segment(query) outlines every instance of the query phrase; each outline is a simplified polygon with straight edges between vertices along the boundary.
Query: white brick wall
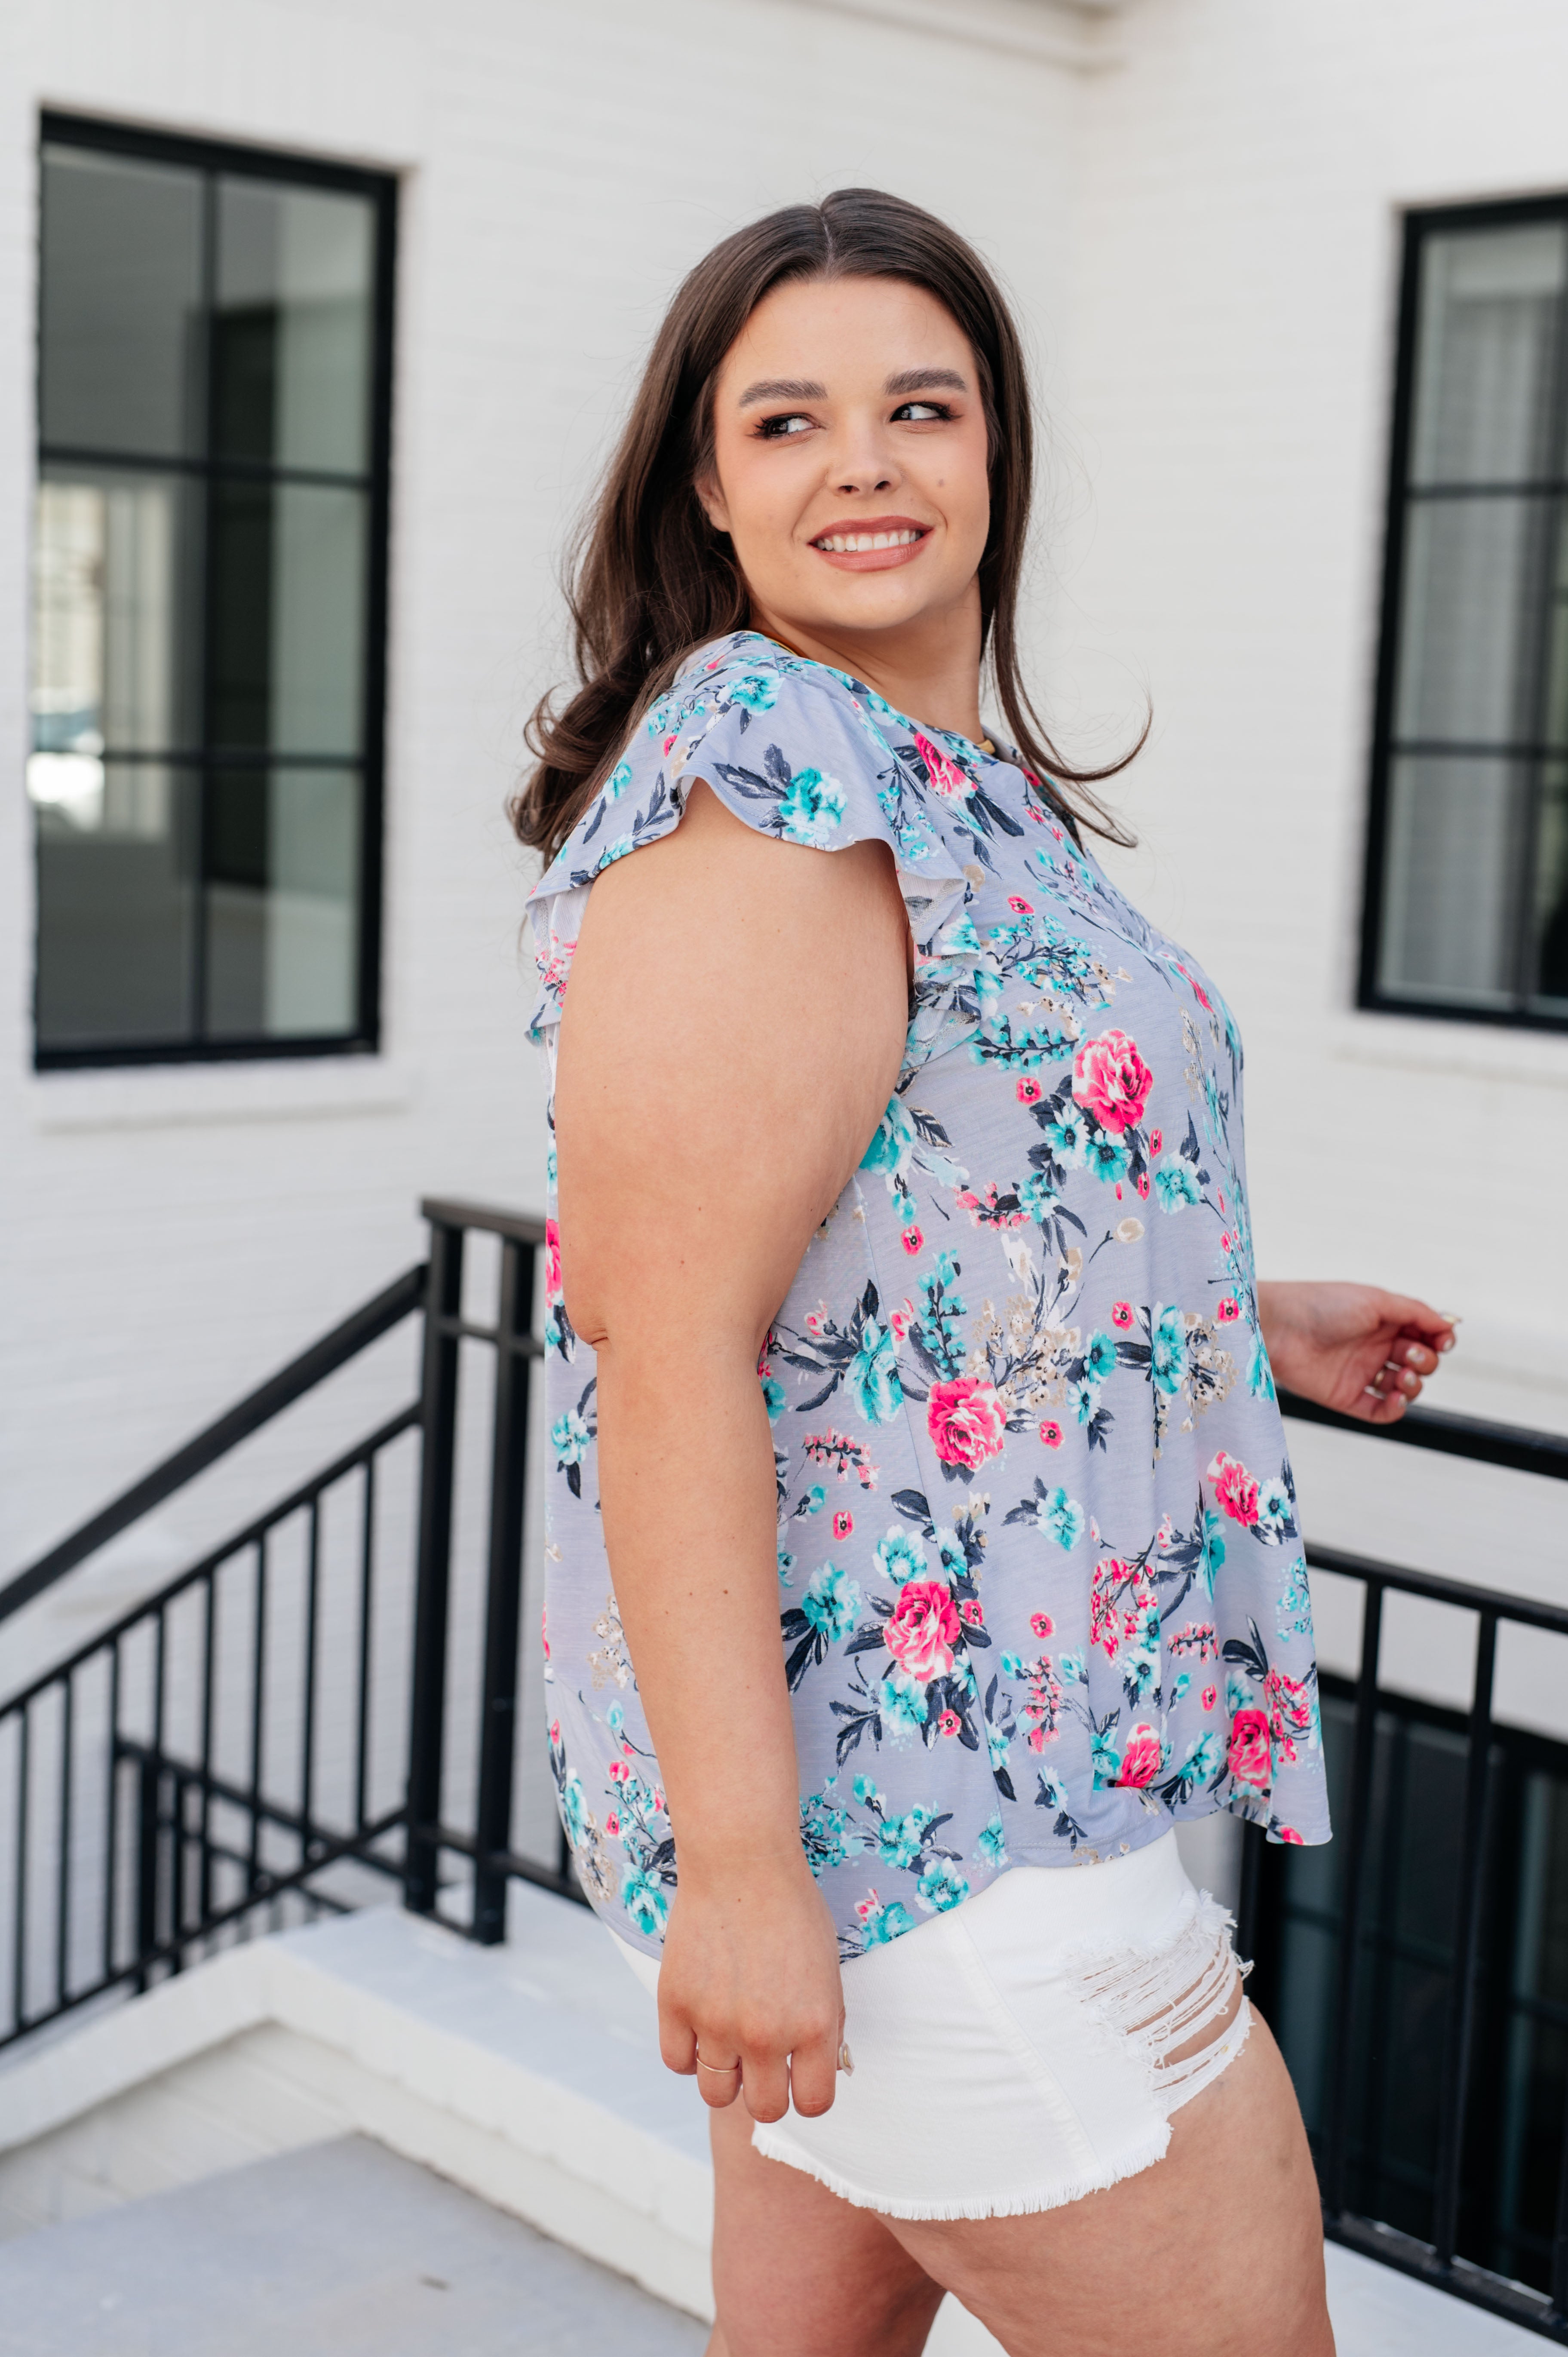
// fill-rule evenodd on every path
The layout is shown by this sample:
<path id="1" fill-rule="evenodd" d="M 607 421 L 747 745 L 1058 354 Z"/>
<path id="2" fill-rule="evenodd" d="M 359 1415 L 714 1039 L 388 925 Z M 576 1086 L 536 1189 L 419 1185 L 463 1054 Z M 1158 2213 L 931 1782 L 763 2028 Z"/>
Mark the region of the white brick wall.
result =
<path id="1" fill-rule="evenodd" d="M 1131 867 L 1143 899 L 1218 971 L 1247 1029 L 1255 1211 L 1266 1269 L 1364 1273 L 1438 1296 L 1469 1319 L 1450 1397 L 1550 1423 L 1568 1419 L 1560 1162 L 1568 1110 L 1568 1041 L 1359 1017 L 1349 1010 L 1390 385 L 1395 212 L 1403 200 L 1563 184 L 1568 22 L 1553 0 L 1139 1 L 1112 23 L 1033 0 L 996 0 L 941 19 L 919 0 L 13 0 L 0 29 L 0 747 L 13 783 L 0 798 L 0 1571 L 21 1561 L 417 1253 L 422 1189 L 538 1204 L 541 1121 L 516 946 L 527 872 L 500 816 L 528 707 L 557 668 L 556 554 L 675 277 L 722 231 L 775 203 L 855 179 L 887 184 L 946 212 L 999 262 L 1031 328 L 1052 436 L 1047 545 L 1039 582 L 1048 696 L 1072 745 L 1115 741 L 1149 685 L 1157 731 L 1126 792 L 1145 843 Z M 33 1076 L 27 1069 L 32 912 L 25 801 L 26 557 L 33 458 L 34 135 L 41 102 L 397 167 L 404 176 L 398 335 L 384 1058 L 369 1064 Z M 184 1543 L 177 1514 L 145 1560 Z"/>
<path id="2" fill-rule="evenodd" d="M 773 204 L 854 179 L 891 183 L 954 217 L 1000 259 L 1047 344 L 1064 310 L 1075 75 L 1044 58 L 966 47 L 870 17 L 779 1 L 460 0 L 434 11 L 403 0 L 323 0 L 311 7 L 196 0 L 16 0 L 0 41 L 0 745 L 13 784 L 0 799 L 0 1131 L 5 1140 L 0 1282 L 0 1567 L 23 1561 L 205 1416 L 416 1255 L 421 1189 L 538 1204 L 542 1125 L 516 946 L 527 872 L 501 816 L 528 708 L 558 667 L 554 574 L 560 544 L 675 278 L 722 231 Z M 386 949 L 386 1057 L 379 1067 L 209 1069 L 34 1077 L 27 1071 L 32 910 L 24 801 L 26 547 L 32 471 L 34 143 L 40 102 L 395 166 L 404 173 L 398 340 Z M 1029 28 L 1075 21 L 1027 0 L 1011 12 Z"/>

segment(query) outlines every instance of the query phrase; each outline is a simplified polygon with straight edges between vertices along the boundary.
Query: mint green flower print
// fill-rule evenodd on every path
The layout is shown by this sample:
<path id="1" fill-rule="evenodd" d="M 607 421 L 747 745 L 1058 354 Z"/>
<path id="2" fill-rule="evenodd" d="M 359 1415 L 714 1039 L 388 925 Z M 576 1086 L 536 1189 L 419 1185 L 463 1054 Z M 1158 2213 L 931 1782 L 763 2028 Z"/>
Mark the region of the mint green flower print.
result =
<path id="1" fill-rule="evenodd" d="M 756 1426 L 773 1473 L 779 1643 L 800 1764 L 800 1839 L 849 1963 L 970 1899 L 1011 1867 L 1117 1855 L 1217 1809 L 1311 1843 L 1328 1832 L 1301 1517 L 1259 1320 L 1244 1162 L 1240 1037 L 1213 982 L 1142 915 L 1074 835 L 1047 780 L 897 710 L 856 679 L 742 630 L 697 650 L 629 738 L 530 901 L 540 987 L 531 1028 L 552 1064 L 571 965 L 597 875 L 681 826 L 697 779 L 766 845 L 882 845 L 906 909 L 914 961 L 901 1064 L 855 1172 L 805 1248 L 758 1352 Z M 679 1874 L 659 1768 L 616 1598 L 600 1507 L 596 1358 L 564 1311 L 557 1188 L 550 1167 L 541 1329 L 545 1338 L 547 1721 L 556 1800 L 585 1894 L 625 1938 L 658 1953 Z M 725 1653 L 693 1611 L 688 1630 L 726 1776 L 745 1779 L 757 1730 Z M 703 1400 L 711 1336 L 672 1317 L 662 1372 L 675 1400 Z M 707 1529 L 718 1436 L 692 1411 L 688 1505 L 693 1539 Z M 777 1009 L 689 1008 L 693 1036 L 789 1023 L 794 976 L 780 973 Z M 818 1115 L 808 1096 L 761 1149 L 783 1157 Z M 681 1234 L 647 1243 L 679 1258 Z"/>

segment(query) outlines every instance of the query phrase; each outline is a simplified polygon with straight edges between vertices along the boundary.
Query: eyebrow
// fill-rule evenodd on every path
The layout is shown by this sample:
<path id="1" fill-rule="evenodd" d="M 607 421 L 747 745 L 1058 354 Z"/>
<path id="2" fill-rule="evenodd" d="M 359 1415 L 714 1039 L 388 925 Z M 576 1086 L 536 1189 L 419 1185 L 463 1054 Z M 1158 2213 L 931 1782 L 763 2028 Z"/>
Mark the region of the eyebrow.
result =
<path id="1" fill-rule="evenodd" d="M 962 374 L 944 366 L 909 369 L 888 377 L 884 388 L 886 396 L 907 396 L 926 389 L 941 388 L 965 393 L 970 389 Z M 755 382 L 741 393 L 736 406 L 742 408 L 762 403 L 784 400 L 819 400 L 828 398 L 826 386 L 814 380 L 776 379 Z"/>

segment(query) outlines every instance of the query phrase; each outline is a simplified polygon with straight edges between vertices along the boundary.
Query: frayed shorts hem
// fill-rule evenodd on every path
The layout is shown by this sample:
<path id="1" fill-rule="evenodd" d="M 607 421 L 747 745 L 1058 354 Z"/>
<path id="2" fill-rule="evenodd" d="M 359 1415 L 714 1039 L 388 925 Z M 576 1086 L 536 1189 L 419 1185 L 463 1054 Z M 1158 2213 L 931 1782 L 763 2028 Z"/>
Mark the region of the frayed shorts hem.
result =
<path id="1" fill-rule="evenodd" d="M 898 2200 L 861 2188 L 765 2125 L 753 2126 L 751 2147 L 764 2158 L 798 2169 L 850 2205 L 901 2221 L 971 2221 L 1033 2215 L 1058 2209 L 1144 2172 L 1165 2156 L 1171 2136 L 1168 2123 L 1122 2158 L 1069 2184 L 1056 2183 L 1047 2189 L 993 2193 L 934 2201 L 928 2200 Z"/>

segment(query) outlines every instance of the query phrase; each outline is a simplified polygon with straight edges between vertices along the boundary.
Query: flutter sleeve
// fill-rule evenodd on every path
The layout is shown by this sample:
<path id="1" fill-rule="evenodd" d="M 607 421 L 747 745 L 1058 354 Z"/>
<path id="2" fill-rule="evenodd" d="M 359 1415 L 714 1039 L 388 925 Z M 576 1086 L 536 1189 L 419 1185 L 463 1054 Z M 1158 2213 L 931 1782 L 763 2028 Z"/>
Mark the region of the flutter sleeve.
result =
<path id="1" fill-rule="evenodd" d="M 963 899 L 966 878 L 875 722 L 832 672 L 787 656 L 757 656 L 754 637 L 746 654 L 701 658 L 639 724 L 606 783 L 530 898 L 540 990 L 530 1030 L 542 1042 L 559 1020 L 570 963 L 588 890 L 604 867 L 671 833 L 680 822 L 693 781 L 701 778 L 736 817 L 755 831 L 786 843 L 832 852 L 871 839 L 891 849 L 917 953 L 929 958 L 943 924 Z"/>

